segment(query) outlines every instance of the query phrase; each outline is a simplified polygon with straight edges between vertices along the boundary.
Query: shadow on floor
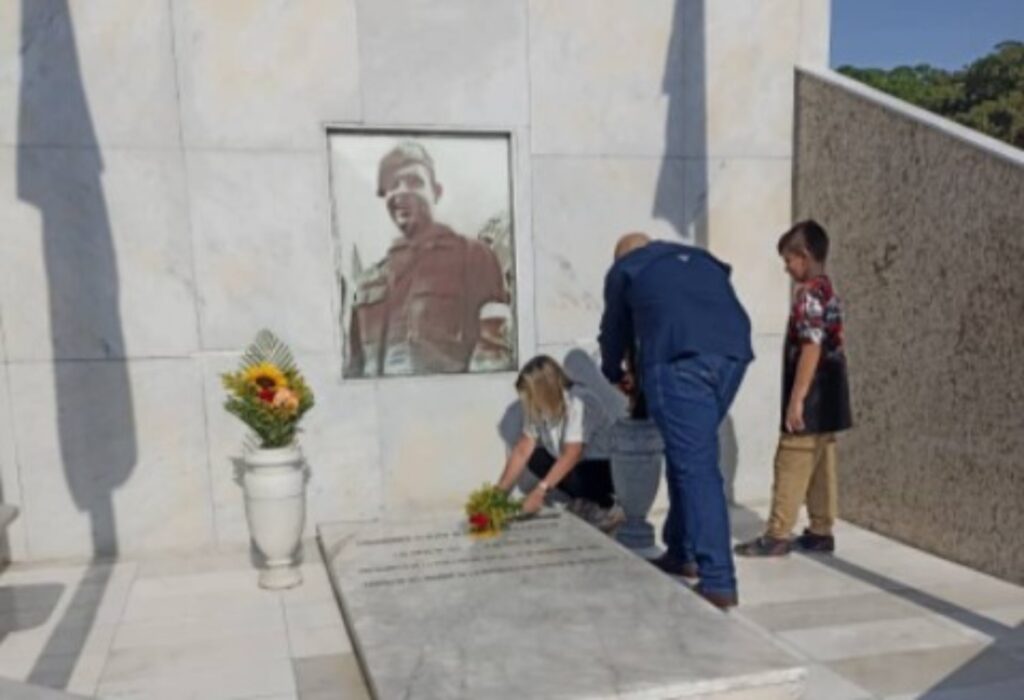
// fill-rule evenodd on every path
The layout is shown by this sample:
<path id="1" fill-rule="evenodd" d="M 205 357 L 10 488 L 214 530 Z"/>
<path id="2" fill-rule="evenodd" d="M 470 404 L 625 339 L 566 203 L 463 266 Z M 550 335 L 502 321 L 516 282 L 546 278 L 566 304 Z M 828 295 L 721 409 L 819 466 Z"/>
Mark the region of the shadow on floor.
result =
<path id="1" fill-rule="evenodd" d="M 919 696 L 920 700 L 939 699 L 942 692 L 956 689 L 963 692 L 990 677 L 985 669 L 1005 665 L 1007 656 L 1019 658 L 1024 669 L 1024 625 L 1009 626 L 891 577 L 883 575 L 846 560 L 840 555 L 828 555 L 797 553 L 827 568 L 867 584 L 907 602 L 970 628 L 994 640 L 987 648 Z M 763 533 L 766 522 L 757 512 L 740 505 L 734 505 L 731 510 L 734 536 L 744 541 Z"/>

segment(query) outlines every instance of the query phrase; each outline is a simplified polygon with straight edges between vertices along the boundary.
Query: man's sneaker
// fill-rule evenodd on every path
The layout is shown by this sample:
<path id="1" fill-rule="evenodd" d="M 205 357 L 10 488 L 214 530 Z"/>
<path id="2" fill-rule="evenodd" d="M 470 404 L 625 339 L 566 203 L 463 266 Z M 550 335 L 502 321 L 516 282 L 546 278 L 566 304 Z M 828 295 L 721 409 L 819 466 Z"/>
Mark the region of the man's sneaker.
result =
<path id="1" fill-rule="evenodd" d="M 805 529 L 802 535 L 796 538 L 795 544 L 800 549 L 808 552 L 831 553 L 835 551 L 835 540 L 833 535 L 819 535 L 812 533 L 809 529 Z"/>
<path id="2" fill-rule="evenodd" d="M 740 556 L 757 557 L 785 556 L 791 551 L 791 542 L 787 539 L 779 539 L 764 535 L 747 542 L 735 545 L 733 549 L 734 553 Z"/>
<path id="3" fill-rule="evenodd" d="M 698 594 L 710 603 L 721 610 L 725 611 L 738 605 L 738 595 L 735 593 L 719 593 L 711 591 L 707 591 L 703 590 L 698 586 L 695 590 Z"/>
<path id="4" fill-rule="evenodd" d="M 730 608 L 735 608 L 739 603 L 739 596 L 733 593 L 729 594 L 719 593 L 715 593 L 714 590 L 703 590 L 699 585 L 694 589 L 696 594 L 710 603 L 720 610 L 727 610 Z"/>
<path id="5" fill-rule="evenodd" d="M 649 561 L 657 568 L 670 575 L 691 579 L 695 579 L 699 578 L 698 568 L 696 562 L 689 561 L 685 562 L 681 562 L 667 552 L 660 556 Z"/>

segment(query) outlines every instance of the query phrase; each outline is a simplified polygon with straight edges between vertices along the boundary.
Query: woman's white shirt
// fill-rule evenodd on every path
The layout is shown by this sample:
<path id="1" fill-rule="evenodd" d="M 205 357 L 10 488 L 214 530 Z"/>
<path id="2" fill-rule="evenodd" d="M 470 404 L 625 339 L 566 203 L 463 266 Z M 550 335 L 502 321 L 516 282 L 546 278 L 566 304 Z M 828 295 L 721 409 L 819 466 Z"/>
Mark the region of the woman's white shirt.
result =
<path id="1" fill-rule="evenodd" d="M 583 443 L 583 454 L 581 459 L 608 459 L 610 455 L 609 434 L 613 421 L 596 396 L 580 385 L 574 385 L 564 392 L 566 407 L 565 417 L 558 421 L 544 420 L 538 423 L 526 421 L 524 425 L 524 434 L 538 442 L 553 457 L 557 459 L 567 443 Z"/>

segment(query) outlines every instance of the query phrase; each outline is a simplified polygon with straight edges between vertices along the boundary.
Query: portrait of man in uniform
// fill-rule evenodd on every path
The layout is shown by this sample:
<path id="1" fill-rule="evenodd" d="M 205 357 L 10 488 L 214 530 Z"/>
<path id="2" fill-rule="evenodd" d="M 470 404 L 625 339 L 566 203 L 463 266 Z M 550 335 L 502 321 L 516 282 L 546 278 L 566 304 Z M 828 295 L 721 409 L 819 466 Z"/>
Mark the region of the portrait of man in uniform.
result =
<path id="1" fill-rule="evenodd" d="M 438 136 L 331 132 L 331 166 L 338 276 L 342 299 L 343 377 L 350 378 L 500 371 L 515 369 L 513 295 L 514 279 L 507 136 Z"/>

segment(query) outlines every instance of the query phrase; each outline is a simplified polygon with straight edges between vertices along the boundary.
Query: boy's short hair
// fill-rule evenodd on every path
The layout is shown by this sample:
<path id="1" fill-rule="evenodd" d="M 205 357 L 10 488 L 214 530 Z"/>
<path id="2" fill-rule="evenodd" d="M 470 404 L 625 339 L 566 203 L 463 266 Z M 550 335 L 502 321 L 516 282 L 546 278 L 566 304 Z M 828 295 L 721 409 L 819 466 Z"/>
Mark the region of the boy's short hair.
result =
<path id="1" fill-rule="evenodd" d="M 824 263 L 827 259 L 829 248 L 829 238 L 823 227 L 811 218 L 797 223 L 780 237 L 777 246 L 778 254 L 783 255 L 787 253 L 806 253 L 817 262 Z"/>

